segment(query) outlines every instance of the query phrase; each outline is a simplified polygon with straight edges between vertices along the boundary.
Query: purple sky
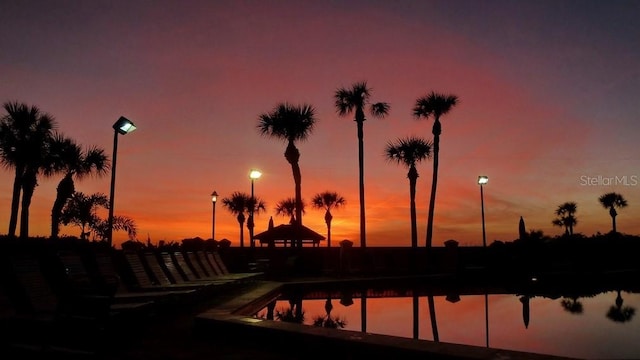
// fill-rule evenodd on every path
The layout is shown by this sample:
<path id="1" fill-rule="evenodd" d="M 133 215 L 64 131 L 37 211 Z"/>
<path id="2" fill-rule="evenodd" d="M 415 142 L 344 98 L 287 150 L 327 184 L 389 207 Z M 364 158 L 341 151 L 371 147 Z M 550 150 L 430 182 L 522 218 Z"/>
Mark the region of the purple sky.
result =
<path id="1" fill-rule="evenodd" d="M 290 167 L 282 155 L 286 144 L 260 136 L 256 129 L 259 116 L 280 102 L 311 103 L 317 110 L 316 130 L 308 140 L 299 144 L 303 197 L 309 202 L 314 194 L 327 190 L 336 191 L 347 199 L 346 207 L 333 211 L 332 239 L 359 241 L 357 125 L 349 118 L 338 117 L 333 105 L 334 90 L 365 79 L 372 88 L 372 100 L 391 103 L 390 117 L 366 120 L 364 128 L 367 244 L 410 246 L 409 202 L 407 168 L 386 161 L 382 153 L 387 142 L 413 135 L 431 139 L 431 121 L 413 119 L 411 111 L 416 99 L 432 91 L 458 95 L 460 102 L 443 120 L 433 244 L 456 238 L 462 245 L 481 245 L 482 237 L 478 175 L 488 175 L 491 181 L 484 187 L 487 240 L 515 240 L 520 216 L 524 217 L 528 229 L 539 229 L 552 236 L 563 232 L 551 224 L 556 206 L 571 200 L 578 204 L 576 231 L 588 235 L 611 230 L 611 219 L 597 198 L 608 191 L 620 192 L 630 205 L 618 213 L 618 231 L 640 234 L 640 160 L 638 146 L 640 107 L 640 1 L 598 1 L 3 1 L 0 7 L 0 99 L 36 105 L 56 118 L 60 131 L 84 145 L 103 147 L 111 157 L 114 121 L 122 114 L 135 122 L 139 130 L 119 139 L 115 213 L 135 219 L 141 239 L 176 241 L 190 237 L 211 238 L 212 207 L 209 194 L 215 189 L 223 198 L 236 191 L 250 193 L 249 169 L 258 168 L 265 174 L 255 184 L 256 195 L 266 202 L 268 211 L 256 217 L 257 232 L 265 229 L 270 215 L 279 224 L 289 219 L 275 216 L 273 208 L 278 201 L 293 196 L 294 185 Z M 41 179 L 31 206 L 31 235 L 49 235 L 51 209 L 59 177 Z M 417 195 L 419 242 L 424 243 L 432 162 L 420 162 Z M 218 203 L 216 210 L 216 237 L 238 243 L 239 228 L 234 216 Z M 0 172 L 0 212 L 7 232 L 13 173 L 6 169 Z M 109 176 L 76 182 L 77 191 L 109 194 Z M 303 223 L 326 235 L 322 211 L 308 208 Z M 79 235 L 78 227 L 62 227 L 62 234 Z M 125 233 L 115 233 L 116 242 L 127 238 Z"/>

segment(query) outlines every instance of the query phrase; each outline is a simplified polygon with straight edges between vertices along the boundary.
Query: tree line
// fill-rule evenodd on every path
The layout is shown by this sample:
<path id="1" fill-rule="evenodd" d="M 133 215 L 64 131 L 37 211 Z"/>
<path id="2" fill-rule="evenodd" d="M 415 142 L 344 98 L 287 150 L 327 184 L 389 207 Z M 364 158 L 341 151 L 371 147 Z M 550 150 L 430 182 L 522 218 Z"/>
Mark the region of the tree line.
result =
<path id="1" fill-rule="evenodd" d="M 14 175 L 8 232 L 8 237 L 16 237 L 18 217 L 20 221 L 19 237 L 24 239 L 29 237 L 29 209 L 39 178 L 62 176 L 56 189 L 57 193 L 51 211 L 51 238 L 58 238 L 60 225 L 77 225 L 81 230 L 80 237 L 84 239 L 93 234 L 93 239 L 105 239 L 108 223 L 96 215 L 99 207 L 109 208 L 108 198 L 103 194 L 86 195 L 75 190 L 75 182 L 90 177 L 102 177 L 110 172 L 110 161 L 104 150 L 95 146 L 82 146 L 78 142 L 59 131 L 57 120 L 50 114 L 42 111 L 39 107 L 16 101 L 8 101 L 3 104 L 4 114 L 0 119 L 0 164 L 6 168 L 14 170 Z M 113 230 L 125 230 L 131 238 L 135 238 L 137 230 L 134 220 L 125 216 L 114 216 Z"/>
<path id="2" fill-rule="evenodd" d="M 555 211 L 556 218 L 552 220 L 552 225 L 564 228 L 564 235 L 574 235 L 574 228 L 578 223 L 576 214 L 577 212 L 577 202 L 566 202 L 559 205 L 558 206 Z M 612 221 L 612 233 L 617 233 L 616 218 L 618 214 L 617 209 L 621 209 L 627 207 L 628 203 L 626 199 L 621 194 L 614 192 L 609 192 L 602 195 L 598 198 L 599 203 L 608 211 Z"/>

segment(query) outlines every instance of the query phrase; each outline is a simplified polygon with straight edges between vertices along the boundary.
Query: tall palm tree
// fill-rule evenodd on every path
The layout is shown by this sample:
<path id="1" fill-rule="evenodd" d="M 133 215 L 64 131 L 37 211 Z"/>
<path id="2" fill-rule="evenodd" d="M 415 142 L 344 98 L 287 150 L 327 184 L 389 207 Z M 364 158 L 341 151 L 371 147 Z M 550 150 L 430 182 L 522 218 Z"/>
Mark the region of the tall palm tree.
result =
<path id="1" fill-rule="evenodd" d="M 224 208 L 225 208 L 234 215 L 235 215 L 240 227 L 240 247 L 244 247 L 244 223 L 246 219 L 245 213 L 251 201 L 251 195 L 241 192 L 233 192 L 230 197 L 226 197 L 222 199 L 222 203 Z"/>
<path id="2" fill-rule="evenodd" d="M 387 160 L 402 164 L 407 166 L 408 170 L 407 176 L 409 180 L 410 208 L 411 234 L 411 244 L 414 249 L 418 247 L 417 228 L 417 221 L 416 204 L 415 200 L 417 179 L 419 176 L 416 166 L 417 163 L 431 157 L 431 142 L 421 138 L 414 136 L 396 140 L 396 142 L 389 142 L 385 149 L 385 156 Z"/>
<path id="3" fill-rule="evenodd" d="M 355 121 L 357 125 L 358 146 L 359 156 L 359 189 L 360 211 L 360 237 L 361 247 L 366 247 L 365 203 L 364 176 L 364 159 L 363 126 L 365 119 L 365 111 L 367 106 L 372 117 L 382 118 L 389 114 L 390 105 L 385 102 L 370 103 L 370 89 L 365 81 L 355 83 L 349 88 L 341 88 L 337 89 L 334 95 L 335 104 L 337 111 L 340 116 L 345 116 L 355 112 Z"/>
<path id="4" fill-rule="evenodd" d="M 327 247 L 331 247 L 331 224 L 333 217 L 331 213 L 331 209 L 335 208 L 336 209 L 341 207 L 345 205 L 346 201 L 344 197 L 340 196 L 337 192 L 326 191 L 318 193 L 312 198 L 312 204 L 314 208 L 319 209 L 325 209 L 325 214 L 324 218 L 327 226 Z"/>
<path id="5" fill-rule="evenodd" d="M 7 168 L 13 168 L 15 172 L 13 187 L 8 236 L 15 237 L 20 207 L 23 206 L 20 216 L 21 222 L 20 237 L 28 237 L 28 218 L 31 199 L 37 183 L 37 176 L 47 156 L 49 140 L 57 123 L 52 116 L 42 111 L 36 106 L 30 106 L 24 103 L 14 102 L 7 102 L 2 105 L 6 113 L 0 120 L 0 163 Z M 22 194 L 22 204 L 19 202 Z"/>
<path id="6" fill-rule="evenodd" d="M 574 202 L 565 202 L 557 207 L 555 213 L 557 218 L 552 221 L 552 224 L 561 227 L 565 227 L 565 235 L 573 235 L 573 229 L 577 224 L 577 219 L 575 215 L 577 211 L 577 204 Z"/>
<path id="7" fill-rule="evenodd" d="M 441 124 L 440 120 L 441 116 L 447 114 L 458 102 L 458 97 L 455 95 L 443 95 L 432 91 L 428 95 L 418 98 L 413 109 L 414 116 L 418 119 L 424 118 L 425 119 L 433 118 L 434 122 L 432 127 L 433 141 L 433 168 L 431 190 L 427 223 L 426 246 L 429 250 L 432 246 L 433 224 L 438 174 L 440 142 L 441 128 Z"/>
<path id="8" fill-rule="evenodd" d="M 287 147 L 285 151 L 284 156 L 291 166 L 295 185 L 296 213 L 296 220 L 298 224 L 302 225 L 302 211 L 301 172 L 299 164 L 300 153 L 296 145 L 296 141 L 303 141 L 307 139 L 313 131 L 316 120 L 314 107 L 308 104 L 298 105 L 293 105 L 286 103 L 279 103 L 271 112 L 262 114 L 259 117 L 258 129 L 261 135 L 270 137 L 287 142 Z M 300 239 L 297 246 L 302 247 L 302 243 Z"/>
<path id="9" fill-rule="evenodd" d="M 54 135 L 51 145 L 51 154 L 55 159 L 51 164 L 51 168 L 44 170 L 49 173 L 62 172 L 64 175 L 57 187 L 57 195 L 53 204 L 51 216 L 52 221 L 51 226 L 51 238 L 58 238 L 61 212 L 65 204 L 75 191 L 74 179 L 81 180 L 90 175 L 102 176 L 106 174 L 110 168 L 107 156 L 103 150 L 96 147 L 92 147 L 84 149 L 73 140 L 65 137 L 58 133 Z"/>
<path id="10" fill-rule="evenodd" d="M 604 208 L 609 209 L 609 213 L 612 219 L 612 233 L 617 233 L 616 219 L 617 213 L 616 208 L 620 209 L 626 207 L 628 204 L 626 199 L 620 194 L 613 192 L 604 194 L 599 197 L 599 201 Z"/>

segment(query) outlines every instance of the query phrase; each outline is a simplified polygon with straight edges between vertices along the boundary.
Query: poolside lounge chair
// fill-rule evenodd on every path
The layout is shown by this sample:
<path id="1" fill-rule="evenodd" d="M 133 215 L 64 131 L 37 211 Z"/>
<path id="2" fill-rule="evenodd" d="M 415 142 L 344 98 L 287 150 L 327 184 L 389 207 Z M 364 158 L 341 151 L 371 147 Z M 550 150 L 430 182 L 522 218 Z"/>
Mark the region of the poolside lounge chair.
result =
<path id="1" fill-rule="evenodd" d="M 233 280 L 219 278 L 209 279 L 199 279 L 195 276 L 186 263 L 178 261 L 173 254 L 166 252 L 162 252 L 160 255 L 166 268 L 175 280 L 176 283 L 199 284 L 218 286 L 233 284 Z"/>
<path id="2" fill-rule="evenodd" d="M 152 299 L 139 299 L 117 292 L 117 288 L 119 284 L 113 282 L 97 281 L 97 277 L 95 273 L 90 272 L 85 264 L 86 261 L 81 254 L 75 251 L 65 250 L 58 252 L 56 257 L 60 264 L 64 269 L 68 283 L 75 291 L 87 294 L 103 295 L 112 297 L 112 309 L 120 311 L 135 312 L 145 312 L 150 313 L 154 304 Z"/>
<path id="3" fill-rule="evenodd" d="M 134 276 L 137 286 L 141 289 L 163 290 L 180 291 L 184 292 L 186 294 L 191 293 L 195 293 L 202 287 L 190 284 L 185 285 L 181 284 L 177 284 L 167 283 L 166 273 L 163 277 L 160 273 L 156 274 L 152 271 L 157 269 L 152 269 L 152 266 L 143 262 L 138 252 L 132 251 L 122 251 L 122 259 Z"/>
<path id="4" fill-rule="evenodd" d="M 223 260 L 218 252 L 210 251 L 206 251 L 204 255 L 206 259 L 218 276 L 228 278 L 233 278 L 238 280 L 249 281 L 259 279 L 264 277 L 264 272 L 230 272 Z"/>
<path id="5" fill-rule="evenodd" d="M 99 273 L 106 281 L 115 282 L 116 289 L 115 298 L 129 299 L 131 302 L 135 299 L 139 301 L 151 300 L 159 306 L 178 304 L 191 301 L 194 296 L 194 291 L 190 290 L 168 290 L 158 289 L 154 287 L 145 288 L 138 285 L 130 271 L 118 260 L 120 251 L 98 251 L 93 254 L 93 258 L 96 263 L 96 268 Z"/>
<path id="6" fill-rule="evenodd" d="M 16 343 L 21 340 L 25 343 L 30 343 L 31 349 L 40 352 L 57 352 L 94 353 L 103 346 L 109 330 L 114 324 L 121 311 L 113 307 L 109 296 L 77 293 L 66 284 L 57 282 L 65 276 L 38 252 L 20 251 L 13 251 L 2 259 L 3 288 L 9 291 L 9 297 L 15 307 L 15 315 L 8 320 L 13 328 L 12 335 Z"/>

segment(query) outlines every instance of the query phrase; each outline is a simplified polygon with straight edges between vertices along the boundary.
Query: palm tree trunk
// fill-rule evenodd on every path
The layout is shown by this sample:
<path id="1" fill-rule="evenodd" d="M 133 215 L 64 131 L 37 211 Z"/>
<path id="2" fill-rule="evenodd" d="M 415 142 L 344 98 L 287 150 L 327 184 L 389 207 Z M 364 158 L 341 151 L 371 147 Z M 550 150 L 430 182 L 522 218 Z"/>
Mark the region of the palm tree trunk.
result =
<path id="1" fill-rule="evenodd" d="M 19 235 L 21 239 L 27 239 L 29 236 L 29 209 L 34 191 L 37 184 L 37 178 L 36 180 L 37 173 L 32 170 L 31 171 L 27 170 L 23 178 L 22 185 L 22 202 L 21 206 L 20 227 L 20 233 Z"/>
<path id="2" fill-rule="evenodd" d="M 415 197 L 416 195 L 416 187 L 418 174 L 416 168 L 413 166 L 411 166 L 408 175 L 410 186 L 410 208 L 411 230 L 411 245 L 413 249 L 416 249 L 418 245 L 417 230 L 417 218 Z"/>
<path id="3" fill-rule="evenodd" d="M 614 207 L 612 205 L 609 212 L 612 219 L 612 232 L 615 234 L 617 231 L 616 223 L 616 219 L 617 213 Z"/>
<path id="4" fill-rule="evenodd" d="M 237 217 L 238 223 L 239 221 L 240 233 L 240 246 L 241 248 L 244 247 L 244 226 L 243 228 L 244 222 L 244 216 L 241 214 L 240 213 Z"/>
<path id="5" fill-rule="evenodd" d="M 57 196 L 55 200 L 52 209 L 51 222 L 51 238 L 57 238 L 59 233 L 60 221 L 62 211 L 66 202 L 73 194 L 75 190 L 72 175 L 71 173 L 67 173 L 60 182 L 57 188 Z"/>
<path id="6" fill-rule="evenodd" d="M 435 304 L 433 295 L 429 295 L 428 298 L 428 304 L 432 329 L 433 337 L 433 341 L 438 342 L 439 342 L 439 336 L 436 317 L 435 308 Z"/>
<path id="7" fill-rule="evenodd" d="M 18 219 L 18 215 L 20 206 L 20 196 L 22 188 L 21 183 L 22 178 L 24 171 L 24 166 L 16 165 L 16 170 L 14 180 L 12 197 L 10 219 L 8 231 L 8 237 L 15 237 L 16 233 Z"/>
<path id="8" fill-rule="evenodd" d="M 433 144 L 433 169 L 431 189 L 428 216 L 426 240 L 427 254 L 428 258 L 431 252 L 433 228 L 434 214 L 435 202 L 437 185 L 439 157 L 439 146 L 440 124 L 439 119 L 436 117 L 433 128 L 434 137 Z"/>
<path id="9" fill-rule="evenodd" d="M 413 339 L 419 339 L 419 296 L 416 291 L 415 293 L 414 291 L 413 298 Z"/>
<path id="10" fill-rule="evenodd" d="M 364 115 L 362 115 L 362 121 L 357 120 L 358 141 L 359 157 L 359 190 L 360 212 L 360 241 L 361 247 L 365 248 L 366 247 L 365 202 L 364 177 L 364 156 L 363 133 L 363 127 Z M 358 118 L 358 114 L 356 114 L 356 118 Z"/>
<path id="11" fill-rule="evenodd" d="M 289 140 L 284 156 L 289 163 L 290 163 L 294 180 L 295 186 L 295 198 L 296 204 L 295 215 L 297 225 L 302 225 L 302 206 L 301 183 L 301 173 L 299 165 L 299 160 L 300 154 L 293 141 Z M 297 241 L 292 241 L 292 247 L 295 246 L 302 247 L 302 240 L 298 239 Z"/>

